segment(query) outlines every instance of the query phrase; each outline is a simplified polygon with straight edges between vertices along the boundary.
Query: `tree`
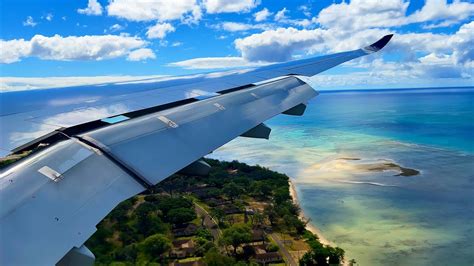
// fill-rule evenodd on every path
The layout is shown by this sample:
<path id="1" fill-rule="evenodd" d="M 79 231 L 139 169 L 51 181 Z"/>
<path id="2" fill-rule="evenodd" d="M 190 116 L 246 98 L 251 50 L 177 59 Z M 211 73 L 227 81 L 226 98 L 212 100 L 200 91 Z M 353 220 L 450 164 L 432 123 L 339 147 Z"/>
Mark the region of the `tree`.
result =
<path id="1" fill-rule="evenodd" d="M 261 199 L 265 199 L 269 197 L 267 196 L 270 196 L 272 191 L 272 188 L 267 182 L 263 181 L 256 181 L 254 182 L 253 182 L 250 189 L 255 196 Z"/>
<path id="2" fill-rule="evenodd" d="M 274 200 L 276 204 L 280 204 L 283 203 L 288 200 L 291 199 L 288 188 L 286 187 L 280 187 L 274 191 Z"/>
<path id="3" fill-rule="evenodd" d="M 138 255 L 138 250 L 136 244 L 131 244 L 117 250 L 115 253 L 114 259 L 120 261 L 136 262 L 135 261 Z"/>
<path id="4" fill-rule="evenodd" d="M 312 252 L 310 250 L 303 255 L 299 261 L 299 265 L 302 266 L 311 266 L 316 265 L 314 261 Z"/>
<path id="5" fill-rule="evenodd" d="M 177 208 L 169 211 L 167 215 L 167 220 L 172 223 L 176 225 L 177 224 L 184 224 L 190 222 L 195 219 L 197 217 L 195 212 L 193 209 L 185 208 Z"/>
<path id="6" fill-rule="evenodd" d="M 140 217 L 147 217 L 149 213 L 156 211 L 157 208 L 156 207 L 153 203 L 147 202 L 143 202 L 135 209 L 133 213 L 137 216 Z"/>
<path id="7" fill-rule="evenodd" d="M 140 243 L 141 250 L 142 250 L 145 255 L 152 259 L 158 257 L 170 249 L 171 245 L 169 239 L 165 236 L 161 234 L 155 234 L 153 235 L 148 237 Z"/>
<path id="8" fill-rule="evenodd" d="M 326 265 L 339 265 L 343 261 L 344 255 L 344 250 L 340 248 L 336 247 L 336 248 L 328 246 L 324 246 L 318 242 L 310 242 L 311 250 L 304 254 L 304 256 L 300 260 L 300 266 Z"/>
<path id="9" fill-rule="evenodd" d="M 224 194 L 226 194 L 231 200 L 232 201 L 242 193 L 242 191 L 241 187 L 240 187 L 233 182 L 231 182 L 224 185 L 222 190 Z"/>
<path id="10" fill-rule="evenodd" d="M 213 239 L 213 236 L 209 230 L 204 228 L 199 228 L 196 233 L 196 236 L 207 240 L 210 241 L 214 240 Z"/>
<path id="11" fill-rule="evenodd" d="M 257 211 L 256 211 L 253 216 L 252 222 L 253 226 L 260 227 L 264 225 L 265 220 L 265 216 L 261 213 Z"/>
<path id="12" fill-rule="evenodd" d="M 157 205 L 159 210 L 166 216 L 170 210 L 172 210 L 178 208 L 188 208 L 190 209 L 193 205 L 193 203 L 189 200 L 183 197 L 178 197 L 174 198 L 165 196 L 164 198 L 162 195 L 161 199 L 155 204 Z"/>
<path id="13" fill-rule="evenodd" d="M 272 227 L 276 225 L 277 223 L 278 215 L 275 210 L 274 205 L 267 205 L 264 210 L 264 214 L 267 216 L 270 223 Z"/>
<path id="14" fill-rule="evenodd" d="M 212 216 L 216 219 L 219 224 L 222 225 L 224 222 L 225 214 L 223 210 L 219 208 L 215 208 L 211 209 Z"/>
<path id="15" fill-rule="evenodd" d="M 131 200 L 126 200 L 118 205 L 109 215 L 109 217 L 113 220 L 115 220 L 120 223 L 126 221 L 128 218 L 127 213 L 128 215 L 128 211 L 132 208 L 133 204 Z"/>
<path id="16" fill-rule="evenodd" d="M 222 195 L 222 193 L 220 189 L 216 188 L 210 188 L 206 190 L 206 192 L 207 196 L 211 198 L 212 197 L 218 197 Z"/>
<path id="17" fill-rule="evenodd" d="M 285 227 L 289 232 L 290 233 L 294 230 L 295 233 L 300 235 L 304 233 L 306 229 L 306 227 L 305 229 L 306 223 L 300 220 L 297 216 L 291 215 L 287 215 L 283 216 L 283 222 L 285 226 Z"/>
<path id="18" fill-rule="evenodd" d="M 329 264 L 337 264 L 339 265 L 340 263 L 344 258 L 345 251 L 342 249 L 338 247 L 325 247 L 328 249 L 329 253 Z"/>
<path id="19" fill-rule="evenodd" d="M 234 259 L 225 255 L 219 253 L 219 252 L 216 248 L 212 248 L 205 254 L 204 258 L 204 262 L 209 266 L 234 265 L 233 264 L 235 263 Z"/>
<path id="20" fill-rule="evenodd" d="M 203 256 L 206 252 L 212 248 L 215 248 L 215 246 L 213 242 L 201 237 L 197 237 L 195 240 L 196 244 L 196 251 L 195 255 L 199 256 Z"/>
<path id="21" fill-rule="evenodd" d="M 152 213 L 149 213 L 145 216 L 137 216 L 137 229 L 144 237 L 158 233 L 164 233 L 168 231 L 168 227 L 167 226 L 156 214 L 157 213 L 150 212 Z"/>
<path id="22" fill-rule="evenodd" d="M 279 250 L 279 246 L 273 243 L 269 244 L 267 247 L 267 251 L 270 252 L 275 252 Z"/>
<path id="23" fill-rule="evenodd" d="M 235 254 L 237 254 L 237 249 L 241 244 L 250 242 L 252 238 L 251 228 L 248 225 L 244 224 L 235 224 L 231 226 L 231 227 L 224 230 L 222 236 L 222 242 L 227 245 L 231 245 L 233 247 L 234 253 Z"/>

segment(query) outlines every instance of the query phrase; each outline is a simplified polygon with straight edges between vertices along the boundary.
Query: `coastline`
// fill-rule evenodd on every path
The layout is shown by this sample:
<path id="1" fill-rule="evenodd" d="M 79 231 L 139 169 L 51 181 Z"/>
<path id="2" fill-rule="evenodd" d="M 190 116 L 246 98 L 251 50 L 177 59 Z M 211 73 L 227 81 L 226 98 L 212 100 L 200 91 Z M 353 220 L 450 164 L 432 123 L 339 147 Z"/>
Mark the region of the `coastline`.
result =
<path id="1" fill-rule="evenodd" d="M 319 240 L 319 242 L 323 244 L 324 245 L 337 246 L 337 245 L 329 240 L 323 235 L 321 230 L 313 224 L 312 224 L 309 218 L 304 212 L 300 205 L 298 197 L 295 186 L 292 181 L 293 180 L 289 179 L 289 185 L 290 195 L 292 199 L 293 203 L 300 207 L 300 211 L 299 218 L 305 221 L 310 221 L 310 222 L 307 223 L 306 228 L 309 231 L 318 236 Z"/>

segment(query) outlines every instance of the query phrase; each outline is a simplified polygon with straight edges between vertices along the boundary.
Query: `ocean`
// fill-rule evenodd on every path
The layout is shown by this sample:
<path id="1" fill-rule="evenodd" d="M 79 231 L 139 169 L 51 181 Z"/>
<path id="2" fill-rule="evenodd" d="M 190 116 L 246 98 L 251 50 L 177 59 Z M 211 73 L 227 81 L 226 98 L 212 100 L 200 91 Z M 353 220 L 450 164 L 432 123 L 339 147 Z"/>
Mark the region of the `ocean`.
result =
<path id="1" fill-rule="evenodd" d="M 346 250 L 346 259 L 356 259 L 359 265 L 474 265 L 474 88 L 435 88 L 429 89 L 380 90 L 323 92 L 309 103 L 305 115 L 301 117 L 280 115 L 265 123 L 273 129 L 269 141 L 256 139 L 238 138 L 213 153 L 211 157 L 226 160 L 236 159 L 251 164 L 257 164 L 288 174 L 295 184 L 301 207 L 314 225 L 320 229 L 326 238 Z M 418 170 L 420 174 L 412 176 L 400 176 L 398 170 L 393 168 L 381 169 L 388 164 Z"/>

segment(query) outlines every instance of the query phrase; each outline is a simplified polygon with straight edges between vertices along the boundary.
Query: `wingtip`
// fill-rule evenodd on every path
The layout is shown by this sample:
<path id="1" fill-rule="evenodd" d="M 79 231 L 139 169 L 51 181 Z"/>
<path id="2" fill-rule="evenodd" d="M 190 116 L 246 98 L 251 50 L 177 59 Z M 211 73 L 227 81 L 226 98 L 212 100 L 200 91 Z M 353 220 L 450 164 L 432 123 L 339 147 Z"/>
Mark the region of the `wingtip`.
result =
<path id="1" fill-rule="evenodd" d="M 386 44 L 390 41 L 393 36 L 393 34 L 389 34 L 387 35 L 386 35 L 374 43 L 364 48 L 366 50 L 373 51 L 371 52 L 376 52 L 380 50 L 381 49 L 386 46 Z"/>

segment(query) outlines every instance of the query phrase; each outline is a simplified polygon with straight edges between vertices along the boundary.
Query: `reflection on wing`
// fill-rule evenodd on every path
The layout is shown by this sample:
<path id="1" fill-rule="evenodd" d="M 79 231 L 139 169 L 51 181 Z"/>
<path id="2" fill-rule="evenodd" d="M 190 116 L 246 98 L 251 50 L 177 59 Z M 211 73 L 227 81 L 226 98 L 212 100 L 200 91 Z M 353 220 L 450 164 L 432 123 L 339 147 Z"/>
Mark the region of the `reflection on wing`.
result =
<path id="1" fill-rule="evenodd" d="M 94 263 L 93 255 L 82 245 L 94 233 L 96 224 L 102 219 L 120 202 L 155 185 L 170 175 L 179 171 L 205 174 L 209 169 L 199 159 L 238 136 L 268 138 L 271 130 L 262 123 L 277 114 L 302 115 L 309 100 L 318 93 L 305 82 L 305 78 L 289 74 L 314 74 L 351 59 L 380 49 L 382 45 L 378 42 L 367 48 L 320 58 L 269 66 L 241 74 L 232 74 L 214 79 L 205 75 L 190 78 L 176 79 L 165 87 L 167 81 L 155 83 L 118 84 L 99 87 L 89 86 L 2 94 L 2 147 L 8 150 L 37 137 L 35 131 L 47 132 L 61 128 L 61 133 L 44 136 L 40 141 L 48 141 L 51 145 L 0 172 L 0 241 L 0 265 L 51 265 L 57 263 L 66 265 L 73 260 L 82 259 L 83 264 Z M 257 81 L 283 75 L 289 76 L 256 85 L 248 85 Z M 4 109 L 3 103 L 5 98 L 18 101 L 21 95 L 26 97 L 21 104 L 9 102 Z M 83 102 L 70 106 L 71 97 L 79 97 Z M 200 97 L 186 98 L 189 93 L 198 93 Z M 23 134 L 22 141 L 8 139 Z M 35 99 L 41 96 L 45 102 Z"/>

